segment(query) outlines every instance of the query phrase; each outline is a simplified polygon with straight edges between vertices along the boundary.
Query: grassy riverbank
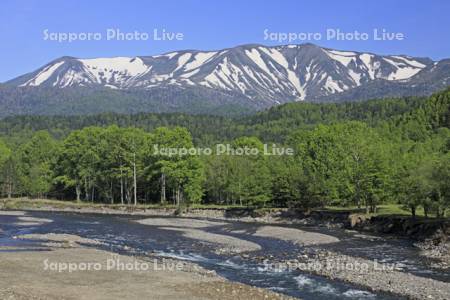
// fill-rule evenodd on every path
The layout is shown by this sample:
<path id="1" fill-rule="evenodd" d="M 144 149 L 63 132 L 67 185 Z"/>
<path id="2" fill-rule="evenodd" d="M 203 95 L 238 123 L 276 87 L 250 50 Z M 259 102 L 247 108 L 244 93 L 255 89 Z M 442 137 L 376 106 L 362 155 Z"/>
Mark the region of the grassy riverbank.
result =
<path id="1" fill-rule="evenodd" d="M 114 210 L 125 211 L 131 211 L 153 209 L 176 209 L 176 205 L 168 204 L 164 205 L 158 204 L 145 204 L 131 205 L 113 204 L 71 201 L 67 200 L 65 201 L 60 200 L 42 199 L 16 198 L 11 199 L 0 199 L 0 208 L 7 209 L 43 209 L 47 208 L 60 209 L 84 209 L 82 208 L 99 209 L 106 208 Z M 340 212 L 344 212 L 370 216 L 386 216 L 390 215 L 403 216 L 411 216 L 410 212 L 402 207 L 402 205 L 394 204 L 387 204 L 383 205 L 378 205 L 376 213 L 366 214 L 364 209 L 359 209 L 356 207 L 345 207 L 329 206 L 316 210 L 319 211 Z M 218 210 L 237 209 L 241 208 L 245 209 L 249 207 L 236 205 L 194 204 L 189 207 L 192 209 L 214 209 Z M 258 211 L 263 212 L 280 210 L 280 208 L 259 208 Z M 422 217 L 424 216 L 424 212 L 422 208 L 418 208 L 416 214 L 417 216 Z"/>
<path id="2" fill-rule="evenodd" d="M 47 208 L 64 209 L 81 209 L 85 208 L 100 209 L 105 208 L 123 211 L 130 211 L 152 209 L 176 209 L 178 206 L 171 204 L 139 204 L 135 205 L 119 204 L 95 203 L 82 201 L 61 200 L 45 199 L 14 198 L 10 199 L 3 198 L 5 199 L 0 199 L 0 209 L 43 209 Z M 218 209 L 247 208 L 242 206 L 224 205 L 213 205 L 194 204 L 189 207 L 192 209 Z"/>
<path id="3" fill-rule="evenodd" d="M 375 216 L 376 215 L 391 215 L 412 216 L 409 210 L 404 209 L 402 205 L 396 204 L 386 204 L 377 206 L 377 212 L 368 214 L 367 215 Z M 345 208 L 333 206 L 328 206 L 324 209 L 332 211 L 339 211 L 357 213 L 361 213 L 365 214 L 365 209 L 359 209 L 355 206 Z M 417 207 L 416 216 L 424 217 L 424 211 L 422 207 L 418 208 Z"/>

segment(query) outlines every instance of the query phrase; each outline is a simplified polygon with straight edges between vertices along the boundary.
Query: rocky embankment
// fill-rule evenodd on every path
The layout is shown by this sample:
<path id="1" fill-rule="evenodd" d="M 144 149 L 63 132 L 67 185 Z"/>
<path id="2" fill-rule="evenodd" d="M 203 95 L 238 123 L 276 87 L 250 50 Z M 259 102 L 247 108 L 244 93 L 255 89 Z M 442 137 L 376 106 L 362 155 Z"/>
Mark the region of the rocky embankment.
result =
<path id="1" fill-rule="evenodd" d="M 313 226 L 321 226 L 331 228 L 343 228 L 382 234 L 390 234 L 410 238 L 417 241 L 431 240 L 435 245 L 449 240 L 450 230 L 450 218 L 442 219 L 432 219 L 418 218 L 414 219 L 408 216 L 397 216 L 393 215 L 379 216 L 370 216 L 343 211 L 318 210 L 307 213 L 291 209 L 268 209 L 234 208 L 229 209 L 215 208 L 190 209 L 181 213 L 173 208 L 153 208 L 122 206 L 91 206 L 87 205 L 79 206 L 73 203 L 67 204 L 62 201 L 59 205 L 37 201 L 7 200 L 1 200 L 0 209 L 15 209 L 49 211 L 60 211 L 94 213 L 113 214 L 127 214 L 149 216 L 168 216 L 179 215 L 185 217 L 225 220 L 234 221 L 279 224 L 295 224 Z"/>
<path id="2" fill-rule="evenodd" d="M 450 219 L 437 219 L 413 218 L 406 216 L 397 216 L 393 215 L 381 216 L 369 216 L 362 214 L 356 214 L 349 212 L 317 210 L 307 214 L 303 212 L 286 209 L 260 210 L 246 209 L 230 209 L 226 210 L 216 209 L 194 209 L 182 215 L 192 217 L 199 217 L 234 220 L 238 221 L 279 224 L 295 224 L 313 226 L 322 226 L 330 228 L 342 228 L 374 233 L 381 234 L 387 234 L 405 237 L 422 242 L 426 241 L 438 244 L 449 241 L 450 231 Z"/>

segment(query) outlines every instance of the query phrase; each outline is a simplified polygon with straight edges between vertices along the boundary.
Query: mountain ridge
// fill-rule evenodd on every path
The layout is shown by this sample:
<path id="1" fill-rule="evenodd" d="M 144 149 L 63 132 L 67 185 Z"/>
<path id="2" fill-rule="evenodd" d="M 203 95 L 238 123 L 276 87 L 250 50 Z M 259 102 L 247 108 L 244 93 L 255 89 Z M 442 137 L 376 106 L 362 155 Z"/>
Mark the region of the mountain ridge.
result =
<path id="1" fill-rule="evenodd" d="M 325 102 L 354 101 L 395 96 L 416 96 L 427 95 L 450 85 L 450 65 L 447 59 L 436 61 L 426 57 L 414 57 L 406 55 L 379 55 L 369 52 L 338 50 L 307 44 L 266 46 L 259 44 L 247 44 L 219 50 L 179 50 L 151 56 L 96 58 L 80 58 L 65 56 L 56 59 L 36 70 L 13 79 L 2 84 L 11 88 L 36 87 L 62 90 L 69 88 L 78 88 L 116 90 L 126 93 L 146 94 L 147 100 L 145 111 L 162 110 L 167 112 L 165 101 L 177 104 L 172 108 L 184 112 L 187 106 L 182 101 L 184 90 L 194 95 L 195 99 L 207 105 L 238 104 L 259 109 L 283 103 L 299 101 Z M 166 99 L 163 93 L 173 89 L 176 99 Z M 27 89 L 30 94 L 26 98 L 34 98 L 41 102 L 47 100 L 33 96 L 34 90 Z M 4 101 L 0 87 L 0 107 Z M 28 102 L 19 97 L 18 102 Z"/>

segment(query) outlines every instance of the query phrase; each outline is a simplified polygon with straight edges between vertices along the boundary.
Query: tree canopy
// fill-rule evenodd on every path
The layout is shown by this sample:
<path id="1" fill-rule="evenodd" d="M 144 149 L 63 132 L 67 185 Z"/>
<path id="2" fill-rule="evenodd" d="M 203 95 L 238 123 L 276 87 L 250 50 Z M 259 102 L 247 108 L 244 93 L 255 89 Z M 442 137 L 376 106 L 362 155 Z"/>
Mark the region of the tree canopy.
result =
<path id="1" fill-rule="evenodd" d="M 0 120 L 0 192 L 7 196 L 49 197 L 82 201 L 129 204 L 146 203 L 172 203 L 180 206 L 194 203 L 263 206 L 280 206 L 307 209 L 329 205 L 364 207 L 369 212 L 376 212 L 377 206 L 383 203 L 398 203 L 409 209 L 414 216 L 418 207 L 422 207 L 426 214 L 444 215 L 449 206 L 450 163 L 450 91 L 444 91 L 426 98 L 389 99 L 356 103 L 332 104 L 297 103 L 280 106 L 251 116 L 232 118 L 201 115 L 169 114 L 144 114 L 124 116 L 113 114 L 105 114 L 94 116 L 50 117 L 28 116 Z M 156 150 L 165 148 L 192 149 L 203 147 L 215 148 L 219 144 L 227 144 L 231 152 L 245 148 L 258 149 L 254 155 L 189 155 L 168 155 Z M 273 144 L 294 149 L 294 155 L 265 155 L 266 148 Z"/>

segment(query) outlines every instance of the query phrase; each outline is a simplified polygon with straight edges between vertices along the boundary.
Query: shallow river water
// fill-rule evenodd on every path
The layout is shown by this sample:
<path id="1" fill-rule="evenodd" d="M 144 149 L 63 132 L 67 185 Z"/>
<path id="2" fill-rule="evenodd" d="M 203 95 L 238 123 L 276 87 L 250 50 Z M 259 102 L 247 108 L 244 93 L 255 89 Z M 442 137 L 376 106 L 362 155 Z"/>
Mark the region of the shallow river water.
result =
<path id="1" fill-rule="evenodd" d="M 387 294 L 370 292 L 364 288 L 343 282 L 336 281 L 294 270 L 290 271 L 268 270 L 261 261 L 266 258 L 269 262 L 293 258 L 312 251 L 317 247 L 340 253 L 379 261 L 385 263 L 396 263 L 401 265 L 405 272 L 449 282 L 450 274 L 430 268 L 420 256 L 410 241 L 364 235 L 339 229 L 332 230 L 323 228 L 291 226 L 285 227 L 300 228 L 305 231 L 325 234 L 338 238 L 339 242 L 322 245 L 300 246 L 281 239 L 264 237 L 252 235 L 262 224 L 234 222 L 226 222 L 228 230 L 224 231 L 223 226 L 213 226 L 201 229 L 209 233 L 226 235 L 260 245 L 259 250 L 241 254 L 218 254 L 216 245 L 188 237 L 183 232 L 170 230 L 165 226 L 144 225 L 134 221 L 149 218 L 140 216 L 66 213 L 60 212 L 31 212 L 26 212 L 26 217 L 45 218 L 53 221 L 37 225 L 17 222 L 18 216 L 0 215 L 0 229 L 4 232 L 0 237 L 0 246 L 13 246 L 16 251 L 31 249 L 37 250 L 38 241 L 14 239 L 14 236 L 31 233 L 40 234 L 52 233 L 71 234 L 100 241 L 102 245 L 96 247 L 121 254 L 143 256 L 150 252 L 157 256 L 192 261 L 207 269 L 214 270 L 220 275 L 230 280 L 265 288 L 304 299 L 400 299 Z"/>

